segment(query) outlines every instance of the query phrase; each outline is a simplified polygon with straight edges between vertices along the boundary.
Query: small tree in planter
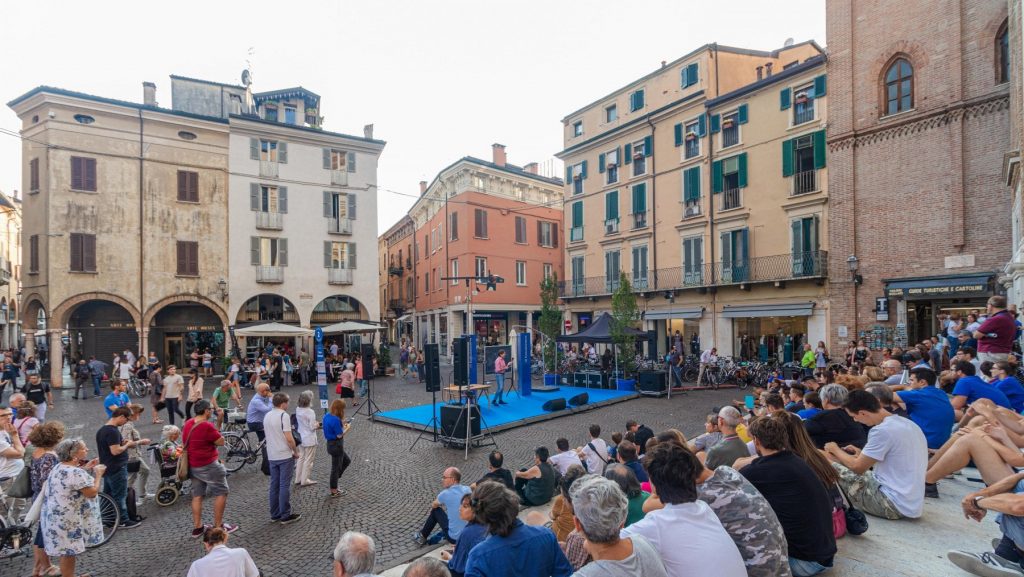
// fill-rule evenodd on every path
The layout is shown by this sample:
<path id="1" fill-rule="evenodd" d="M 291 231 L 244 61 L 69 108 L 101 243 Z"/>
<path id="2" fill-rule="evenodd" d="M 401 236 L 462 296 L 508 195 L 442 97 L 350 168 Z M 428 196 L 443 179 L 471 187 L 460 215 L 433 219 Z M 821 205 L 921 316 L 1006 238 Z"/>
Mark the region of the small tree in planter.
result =
<path id="1" fill-rule="evenodd" d="M 539 330 L 543 336 L 542 343 L 546 375 L 556 373 L 556 357 L 555 353 L 556 339 L 559 335 L 562 316 L 557 303 L 559 298 L 557 282 L 554 276 L 548 276 L 543 279 L 540 286 L 540 294 L 542 303 L 539 321 Z"/>
<path id="2" fill-rule="evenodd" d="M 378 352 L 378 368 L 386 374 L 392 374 L 393 371 L 390 346 L 382 340 Z"/>
<path id="3" fill-rule="evenodd" d="M 627 379 L 636 372 L 635 359 L 635 336 L 628 334 L 628 329 L 635 329 L 639 319 L 639 308 L 629 278 L 624 272 L 620 272 L 619 286 L 612 296 L 612 313 L 611 334 L 615 349 L 615 353 L 618 360 L 618 368 L 623 371 L 623 377 Z"/>

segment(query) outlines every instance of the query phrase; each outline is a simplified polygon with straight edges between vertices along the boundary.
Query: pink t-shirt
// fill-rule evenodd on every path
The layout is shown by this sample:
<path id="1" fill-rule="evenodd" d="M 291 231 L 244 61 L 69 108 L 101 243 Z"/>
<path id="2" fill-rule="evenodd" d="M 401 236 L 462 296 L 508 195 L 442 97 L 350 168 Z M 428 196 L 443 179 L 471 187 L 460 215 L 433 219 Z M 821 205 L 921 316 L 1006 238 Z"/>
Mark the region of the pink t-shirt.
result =
<path id="1" fill-rule="evenodd" d="M 495 361 L 495 373 L 504 373 L 507 368 L 507 364 L 502 356 L 498 356 Z"/>

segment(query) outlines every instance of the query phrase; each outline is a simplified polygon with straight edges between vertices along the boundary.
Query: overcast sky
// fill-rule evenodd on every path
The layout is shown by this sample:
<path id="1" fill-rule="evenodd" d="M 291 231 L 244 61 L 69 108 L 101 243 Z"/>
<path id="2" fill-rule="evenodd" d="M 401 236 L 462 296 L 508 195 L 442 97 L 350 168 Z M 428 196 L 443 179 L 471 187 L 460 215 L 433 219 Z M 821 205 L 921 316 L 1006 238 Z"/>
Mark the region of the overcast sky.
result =
<path id="1" fill-rule="evenodd" d="M 560 118 L 707 42 L 764 50 L 780 48 L 788 37 L 825 44 L 824 0 L 788 0 L 782 3 L 759 0 L 637 0 L 631 1 L 582 0 L 491 2 L 485 0 L 353 1 L 307 0 L 301 3 L 250 1 L 103 2 L 37 1 L 5 4 L 0 34 L 0 99 L 5 103 L 36 86 L 48 85 L 119 99 L 142 101 L 142 81 L 156 82 L 158 103 L 170 107 L 170 74 L 237 84 L 251 47 L 256 91 L 301 85 L 321 95 L 326 130 L 361 135 L 363 124 L 375 124 L 375 137 L 388 141 L 379 165 L 378 229 L 383 232 L 407 210 L 418 193 L 418 183 L 464 155 L 489 159 L 492 142 L 506 144 L 510 163 L 544 162 L 562 147 Z M 0 134 L 0 190 L 8 193 L 21 188 L 19 139 Z M 20 125 L 12 110 L 2 106 L 0 127 L 17 131 Z"/>

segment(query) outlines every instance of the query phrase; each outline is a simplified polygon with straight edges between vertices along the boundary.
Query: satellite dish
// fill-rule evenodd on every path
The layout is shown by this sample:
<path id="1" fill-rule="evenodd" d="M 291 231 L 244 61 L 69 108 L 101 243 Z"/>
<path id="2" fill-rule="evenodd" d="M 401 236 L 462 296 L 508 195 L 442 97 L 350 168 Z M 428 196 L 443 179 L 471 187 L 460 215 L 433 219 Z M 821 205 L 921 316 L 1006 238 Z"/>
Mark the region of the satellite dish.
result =
<path id="1" fill-rule="evenodd" d="M 241 78 L 242 85 L 248 87 L 251 83 L 251 75 L 250 70 L 246 69 L 242 71 Z"/>
<path id="2" fill-rule="evenodd" d="M 790 47 L 794 45 L 794 39 L 792 38 L 787 38 L 784 42 L 784 47 Z"/>

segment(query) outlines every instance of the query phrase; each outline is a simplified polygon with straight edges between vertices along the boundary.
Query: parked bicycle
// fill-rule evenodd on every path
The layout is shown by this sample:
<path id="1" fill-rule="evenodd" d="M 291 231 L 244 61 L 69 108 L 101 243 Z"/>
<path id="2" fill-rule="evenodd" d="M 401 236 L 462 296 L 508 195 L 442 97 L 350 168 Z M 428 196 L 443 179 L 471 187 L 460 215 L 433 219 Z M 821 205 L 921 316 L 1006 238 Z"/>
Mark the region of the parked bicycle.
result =
<path id="1" fill-rule="evenodd" d="M 251 443 L 248 432 L 228 431 L 223 434 L 225 442 L 221 449 L 221 459 L 228 473 L 238 472 L 245 464 L 254 464 L 259 457 L 266 442 L 265 439 L 256 443 Z"/>
<path id="2" fill-rule="evenodd" d="M 130 395 L 140 398 L 143 398 L 149 395 L 151 390 L 151 386 L 148 380 L 140 379 L 135 375 L 131 375 L 128 380 L 126 385 L 126 389 Z"/>
<path id="3" fill-rule="evenodd" d="M 7 496 L 2 485 L 0 485 L 0 559 L 32 554 L 31 550 L 35 534 L 34 523 L 25 523 L 24 517 L 31 505 L 31 500 L 25 499 L 14 499 Z M 103 527 L 103 539 L 94 545 L 88 545 L 89 548 L 96 548 L 108 542 L 113 536 L 122 523 L 114 498 L 105 493 L 99 492 L 96 497 L 99 503 L 100 516 Z M 11 479 L 0 479 L 0 484 L 8 483 Z M 15 501 L 21 501 L 20 505 L 15 507 Z"/>

